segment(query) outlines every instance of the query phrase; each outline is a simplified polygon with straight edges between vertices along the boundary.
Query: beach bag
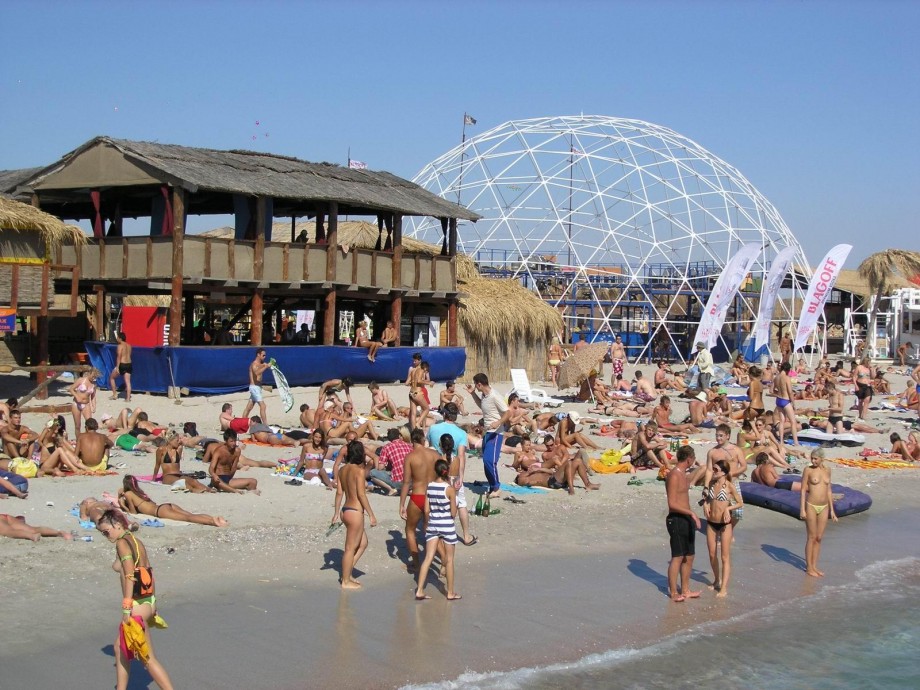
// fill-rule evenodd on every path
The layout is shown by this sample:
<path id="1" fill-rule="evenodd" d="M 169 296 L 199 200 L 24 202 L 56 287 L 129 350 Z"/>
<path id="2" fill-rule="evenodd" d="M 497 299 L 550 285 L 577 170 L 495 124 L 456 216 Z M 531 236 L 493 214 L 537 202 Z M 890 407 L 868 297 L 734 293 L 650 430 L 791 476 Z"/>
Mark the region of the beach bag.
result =
<path id="1" fill-rule="evenodd" d="M 34 460 L 27 458 L 14 458 L 9 463 L 9 470 L 18 475 L 27 478 L 36 478 L 38 471 L 38 465 Z"/>
<path id="2" fill-rule="evenodd" d="M 664 481 L 670 472 L 671 470 L 665 467 L 659 469 L 657 477 L 658 480 Z"/>

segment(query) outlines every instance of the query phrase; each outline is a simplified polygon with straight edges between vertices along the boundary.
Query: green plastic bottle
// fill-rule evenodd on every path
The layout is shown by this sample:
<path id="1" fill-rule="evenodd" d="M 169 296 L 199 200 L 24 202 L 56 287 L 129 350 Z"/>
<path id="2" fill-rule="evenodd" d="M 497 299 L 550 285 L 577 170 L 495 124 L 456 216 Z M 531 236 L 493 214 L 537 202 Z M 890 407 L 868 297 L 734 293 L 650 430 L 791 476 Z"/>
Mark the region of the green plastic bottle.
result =
<path id="1" fill-rule="evenodd" d="M 478 516 L 482 515 L 483 507 L 483 498 L 482 494 L 480 494 L 477 502 L 475 507 L 474 514 Z"/>

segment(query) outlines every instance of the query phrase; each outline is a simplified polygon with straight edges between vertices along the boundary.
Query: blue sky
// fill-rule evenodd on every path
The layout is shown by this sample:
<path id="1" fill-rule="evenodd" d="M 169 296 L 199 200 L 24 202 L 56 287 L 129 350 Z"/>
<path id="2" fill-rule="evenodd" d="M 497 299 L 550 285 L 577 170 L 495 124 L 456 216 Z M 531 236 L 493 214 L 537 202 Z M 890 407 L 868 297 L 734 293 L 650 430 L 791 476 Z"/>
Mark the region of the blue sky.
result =
<path id="1" fill-rule="evenodd" d="M 216 148 L 248 148 L 344 164 L 350 146 L 352 157 L 411 179 L 430 160 L 459 143 L 464 110 L 479 119 L 471 135 L 511 119 L 584 113 L 634 118 L 661 124 L 689 137 L 738 168 L 779 210 L 815 265 L 829 246 L 842 241 L 856 245 L 847 266 L 885 247 L 919 249 L 920 183 L 920 3 L 910 2 L 322 2 L 5 2 L 0 6 L 4 37 L 0 45 L 0 170 L 48 164 L 97 134 Z"/>

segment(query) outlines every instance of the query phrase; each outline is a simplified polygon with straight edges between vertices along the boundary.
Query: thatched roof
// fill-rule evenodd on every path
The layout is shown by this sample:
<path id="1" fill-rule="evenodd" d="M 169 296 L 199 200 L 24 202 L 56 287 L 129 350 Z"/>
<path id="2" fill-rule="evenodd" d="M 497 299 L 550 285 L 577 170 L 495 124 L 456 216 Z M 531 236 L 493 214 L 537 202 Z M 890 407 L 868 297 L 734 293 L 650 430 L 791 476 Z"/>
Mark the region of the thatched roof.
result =
<path id="1" fill-rule="evenodd" d="M 56 217 L 27 204 L 10 199 L 0 197 L 0 229 L 22 232 L 36 232 L 40 234 L 47 247 L 54 247 L 61 243 L 81 243 L 86 241 L 85 235 L 81 229 L 75 226 L 68 225 Z"/>
<path id="2" fill-rule="evenodd" d="M 339 202 L 340 212 L 395 213 L 411 216 L 428 216 L 478 220 L 478 215 L 415 184 L 384 171 L 356 170 L 328 163 L 313 163 L 286 156 L 239 150 L 216 150 L 167 144 L 116 139 L 100 136 L 89 141 L 23 182 L 18 193 L 34 190 L 54 197 L 58 202 L 65 203 L 69 197 L 82 199 L 87 189 L 114 189 L 139 185 L 168 184 L 183 188 L 193 195 L 208 196 L 202 193 L 268 197 L 295 202 Z M 191 198 L 188 211 L 194 212 L 196 199 Z"/>
<path id="3" fill-rule="evenodd" d="M 857 272 L 860 278 L 865 280 L 870 289 L 880 296 L 900 287 L 912 287 L 911 280 L 920 274 L 920 252 L 911 250 L 893 249 L 888 249 L 873 254 L 866 258 L 860 265 Z"/>

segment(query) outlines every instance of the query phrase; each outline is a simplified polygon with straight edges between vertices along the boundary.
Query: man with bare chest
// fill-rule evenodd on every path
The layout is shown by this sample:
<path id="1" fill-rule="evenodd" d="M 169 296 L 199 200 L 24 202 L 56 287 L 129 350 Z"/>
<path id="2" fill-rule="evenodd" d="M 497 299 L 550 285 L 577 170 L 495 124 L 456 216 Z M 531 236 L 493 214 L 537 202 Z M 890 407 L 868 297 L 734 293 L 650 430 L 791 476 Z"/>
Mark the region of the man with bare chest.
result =
<path id="1" fill-rule="evenodd" d="M 435 479 L 434 463 L 439 457 L 437 452 L 425 446 L 425 432 L 420 426 L 412 430 L 410 438 L 413 448 L 404 460 L 404 474 L 400 497 L 400 515 L 406 522 L 406 539 L 410 557 L 409 570 L 415 570 L 419 564 L 419 551 L 416 532 L 419 522 L 423 521 L 427 485 Z"/>
<path id="2" fill-rule="evenodd" d="M 235 478 L 241 455 L 241 449 L 238 445 L 237 433 L 231 429 L 227 429 L 223 434 L 224 443 L 212 443 L 206 449 L 203 461 L 209 465 L 209 472 L 211 480 L 211 487 L 220 491 L 240 494 L 246 491 L 252 491 L 258 495 L 257 480 L 253 478 Z"/>

